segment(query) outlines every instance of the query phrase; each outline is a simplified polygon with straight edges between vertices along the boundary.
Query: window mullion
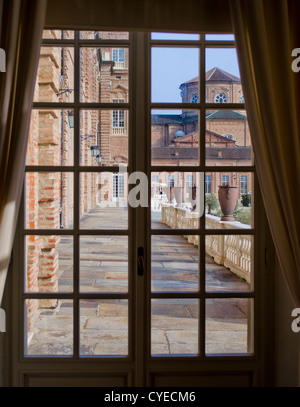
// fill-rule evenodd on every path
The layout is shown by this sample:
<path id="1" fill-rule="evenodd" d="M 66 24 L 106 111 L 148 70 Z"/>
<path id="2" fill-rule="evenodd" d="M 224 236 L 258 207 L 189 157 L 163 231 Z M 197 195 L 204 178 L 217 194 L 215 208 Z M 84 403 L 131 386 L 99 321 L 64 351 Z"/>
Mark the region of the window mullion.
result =
<path id="1" fill-rule="evenodd" d="M 79 280 L 80 278 L 79 274 L 80 270 L 80 243 L 79 241 L 80 237 L 79 233 L 80 211 L 80 174 L 79 170 L 80 162 L 80 112 L 79 108 L 80 96 L 80 49 L 78 41 L 79 41 L 79 32 L 75 30 L 75 41 L 74 64 L 74 100 L 75 104 L 74 109 L 74 182 L 74 212 L 73 216 L 74 220 L 74 246 L 73 269 L 74 267 L 73 278 L 74 295 L 73 304 L 73 334 L 74 358 L 79 359 L 79 347 L 80 325 L 80 314 L 79 291 L 80 284 Z"/>

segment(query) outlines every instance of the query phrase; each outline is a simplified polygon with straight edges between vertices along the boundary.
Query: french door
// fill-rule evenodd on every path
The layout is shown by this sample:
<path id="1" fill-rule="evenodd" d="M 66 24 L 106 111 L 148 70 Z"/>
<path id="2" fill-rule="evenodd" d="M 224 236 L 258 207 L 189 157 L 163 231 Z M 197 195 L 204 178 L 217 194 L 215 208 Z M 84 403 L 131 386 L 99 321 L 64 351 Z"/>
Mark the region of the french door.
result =
<path id="1" fill-rule="evenodd" d="M 237 74 L 210 67 L 216 57 L 225 64 L 233 56 L 234 44 L 232 38 L 186 35 L 45 30 L 33 107 L 22 205 L 14 252 L 14 264 L 13 343 L 11 357 L 14 365 L 12 383 L 16 386 L 159 386 L 254 385 L 261 382 L 264 350 L 259 335 L 259 327 L 262 322 L 261 301 L 263 273 L 256 274 L 257 267 L 264 267 L 262 246 L 256 223 L 261 210 L 245 109 L 241 102 L 242 90 Z M 234 186 L 239 207 L 231 221 L 222 221 L 220 209 L 213 207 L 223 178 Z M 122 132 L 115 131 L 116 111 L 122 119 Z M 240 203 L 244 194 L 253 198 L 247 208 Z M 228 103 L 216 104 L 218 94 L 226 94 Z M 204 178 L 210 178 L 210 193 L 206 194 Z M 235 142 L 226 137 L 226 133 L 235 133 Z M 245 175 L 249 190 L 245 192 Z"/>

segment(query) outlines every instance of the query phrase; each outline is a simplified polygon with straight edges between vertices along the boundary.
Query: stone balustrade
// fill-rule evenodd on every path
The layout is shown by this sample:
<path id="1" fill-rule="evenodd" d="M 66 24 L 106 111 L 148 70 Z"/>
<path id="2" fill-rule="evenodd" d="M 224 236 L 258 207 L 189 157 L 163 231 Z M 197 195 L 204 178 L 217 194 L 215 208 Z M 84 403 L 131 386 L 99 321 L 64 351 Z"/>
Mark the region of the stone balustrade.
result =
<path id="1" fill-rule="evenodd" d="M 235 235 L 231 234 L 225 235 L 206 235 L 205 246 L 207 254 L 212 257 L 216 264 L 223 265 L 241 278 L 245 279 L 249 284 L 251 279 L 251 259 L 252 235 Z M 199 213 L 193 212 L 187 208 L 177 207 L 172 204 L 165 203 L 161 205 L 161 222 L 172 228 L 181 229 L 193 229 L 199 227 Z M 219 217 L 206 214 L 206 228 L 211 230 L 216 229 L 250 229 L 249 225 L 242 224 L 239 222 L 222 222 Z M 199 245 L 199 236 L 185 236 L 190 244 Z"/>

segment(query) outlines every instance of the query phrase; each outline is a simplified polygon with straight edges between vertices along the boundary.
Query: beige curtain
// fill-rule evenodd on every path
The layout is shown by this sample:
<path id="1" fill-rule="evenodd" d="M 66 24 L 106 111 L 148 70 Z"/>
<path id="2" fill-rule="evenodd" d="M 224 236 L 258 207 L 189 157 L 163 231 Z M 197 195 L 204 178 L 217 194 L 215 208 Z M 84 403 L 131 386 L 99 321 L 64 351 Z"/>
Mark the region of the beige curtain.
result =
<path id="1" fill-rule="evenodd" d="M 300 15 L 300 0 L 231 0 L 231 11 L 244 94 L 251 132 L 256 166 L 265 206 L 273 238 L 280 264 L 295 302 L 296 306 L 300 306 L 300 163 L 300 74 L 293 71 L 291 66 L 293 61 L 292 52 L 293 48 L 300 48 L 300 25 L 298 20 Z"/>
<path id="2" fill-rule="evenodd" d="M 0 115 L 1 119 L 0 128 L 0 253 L 0 305 L 1 305 L 6 276 L 12 248 L 23 183 L 28 132 L 34 87 L 38 61 L 42 29 L 43 29 L 47 3 L 46 0 L 6 0 L 0 2 L 0 47 L 6 51 L 6 72 L 0 73 Z"/>

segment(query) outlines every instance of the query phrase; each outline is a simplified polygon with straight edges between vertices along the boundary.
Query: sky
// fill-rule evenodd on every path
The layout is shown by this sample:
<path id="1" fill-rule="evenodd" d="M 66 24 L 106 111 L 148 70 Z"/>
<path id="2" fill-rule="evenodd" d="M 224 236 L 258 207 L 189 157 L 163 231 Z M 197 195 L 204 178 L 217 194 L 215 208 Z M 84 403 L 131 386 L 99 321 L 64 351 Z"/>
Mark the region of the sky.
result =
<path id="1" fill-rule="evenodd" d="M 151 54 L 151 61 L 152 103 L 163 103 L 170 102 L 177 103 L 181 102 L 179 85 L 199 75 L 199 49 L 195 48 L 183 48 L 153 47 Z M 216 48 L 206 48 L 206 71 L 216 67 L 218 67 L 236 76 L 240 76 L 239 71 L 236 50 L 228 48 L 224 49 Z M 198 39 L 197 34 L 172 34 L 152 33 L 152 39 L 185 39 L 189 40 Z M 211 40 L 216 39 L 232 40 L 235 38 L 231 35 L 211 35 L 206 38 Z"/>

